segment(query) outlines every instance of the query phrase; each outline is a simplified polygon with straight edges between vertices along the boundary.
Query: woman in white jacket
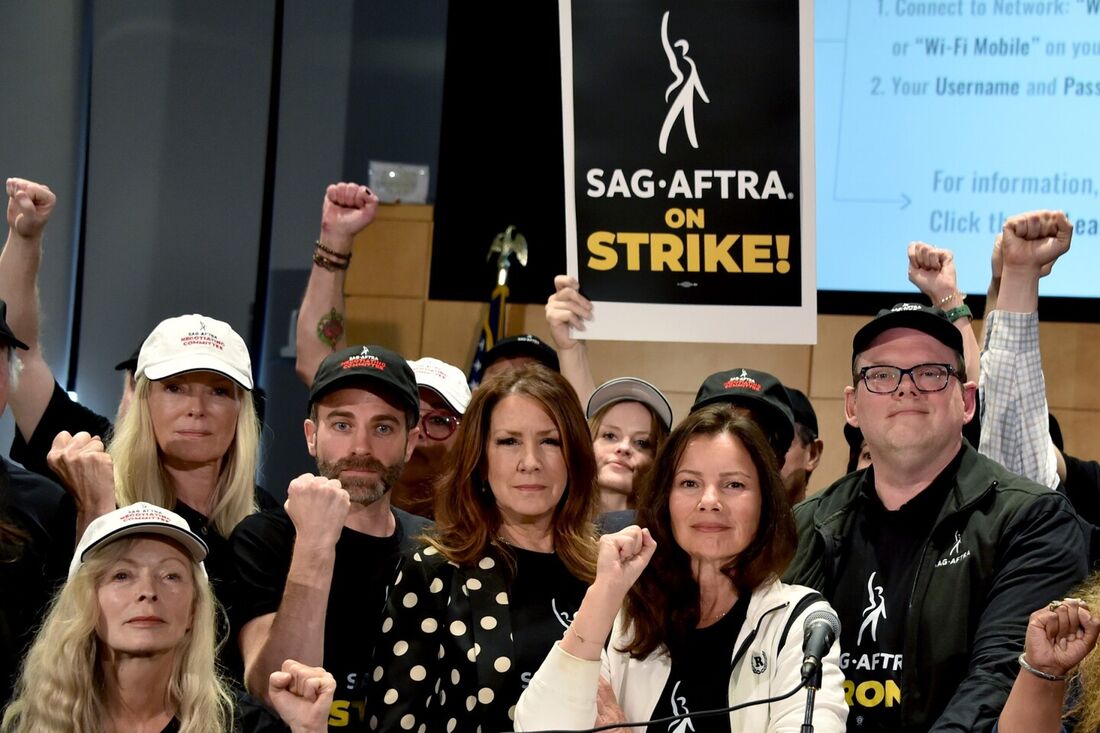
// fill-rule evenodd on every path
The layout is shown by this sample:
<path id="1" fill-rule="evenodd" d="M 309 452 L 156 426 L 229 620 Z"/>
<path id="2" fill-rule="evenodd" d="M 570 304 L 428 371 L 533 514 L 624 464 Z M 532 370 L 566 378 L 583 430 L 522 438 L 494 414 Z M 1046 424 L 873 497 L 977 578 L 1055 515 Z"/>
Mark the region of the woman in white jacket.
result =
<path id="1" fill-rule="evenodd" d="M 639 525 L 602 538 L 596 577 L 563 639 L 555 645 L 521 697 L 516 710 L 517 730 L 576 729 L 618 722 L 642 722 L 683 715 L 679 720 L 650 724 L 648 731 L 798 732 L 803 722 L 807 692 L 802 690 L 784 700 L 708 717 L 698 713 L 788 694 L 801 683 L 803 617 L 829 606 L 808 588 L 778 582 L 796 547 L 795 529 L 774 456 L 761 429 L 733 405 L 717 404 L 698 409 L 679 424 L 656 457 L 654 468 L 638 500 Z M 842 733 L 847 718 L 836 642 L 824 659 L 822 687 L 817 694 L 813 723 L 817 733 Z"/>

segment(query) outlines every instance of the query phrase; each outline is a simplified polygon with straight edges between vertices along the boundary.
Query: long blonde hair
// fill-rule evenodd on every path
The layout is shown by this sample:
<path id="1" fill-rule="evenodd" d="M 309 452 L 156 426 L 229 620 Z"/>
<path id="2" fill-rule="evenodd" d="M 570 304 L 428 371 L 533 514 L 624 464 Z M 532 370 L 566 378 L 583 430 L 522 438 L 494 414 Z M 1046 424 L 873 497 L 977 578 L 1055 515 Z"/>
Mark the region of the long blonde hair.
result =
<path id="1" fill-rule="evenodd" d="M 1100 653 L 1094 649 L 1079 664 L 1073 680 L 1079 687 L 1079 696 L 1076 703 L 1068 713 L 1078 721 L 1073 730 L 1077 733 L 1100 731 Z M 1084 585 L 1075 595 L 1087 604 L 1090 612 L 1094 617 L 1100 613 L 1100 571 L 1087 579 Z"/>
<path id="2" fill-rule="evenodd" d="M 131 545 L 135 538 L 124 538 L 91 553 L 74 577 L 61 588 L 52 601 L 43 624 L 26 655 L 14 695 L 0 722 L 0 733 L 84 733 L 106 730 L 105 685 L 101 657 L 102 644 L 95 630 L 100 611 L 96 588 L 111 566 Z M 225 733 L 233 718 L 233 701 L 215 665 L 216 641 L 215 623 L 216 603 L 209 583 L 198 564 L 190 562 L 194 589 L 192 626 L 177 649 L 171 680 L 165 694 L 167 704 L 181 722 L 180 733 Z"/>
<path id="3" fill-rule="evenodd" d="M 108 450 L 115 466 L 116 499 L 119 506 L 143 501 L 174 510 L 177 500 L 172 483 L 162 464 L 148 401 L 152 382 L 143 375 L 137 378 L 132 404 L 118 424 Z M 210 518 L 221 536 L 227 538 L 240 520 L 257 510 L 255 502 L 255 476 L 258 462 L 259 430 L 257 415 L 250 393 L 235 385 L 241 404 L 234 438 L 223 460 L 216 489 L 216 496 Z"/>

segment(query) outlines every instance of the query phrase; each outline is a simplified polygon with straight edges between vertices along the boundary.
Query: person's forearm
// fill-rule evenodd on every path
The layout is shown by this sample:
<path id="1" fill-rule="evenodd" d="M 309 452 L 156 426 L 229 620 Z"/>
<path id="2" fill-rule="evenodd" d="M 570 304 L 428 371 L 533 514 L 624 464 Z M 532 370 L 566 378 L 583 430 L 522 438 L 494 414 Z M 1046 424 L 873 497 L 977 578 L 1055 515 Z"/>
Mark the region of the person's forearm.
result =
<path id="1" fill-rule="evenodd" d="M 345 309 L 344 287 L 346 279 L 346 269 L 327 269 L 314 261 L 303 300 L 299 309 L 296 327 L 296 372 L 301 380 L 310 385 L 322 360 L 334 351 L 347 347 L 344 319 Z M 323 230 L 319 241 L 335 251 L 351 253 L 352 238 L 327 234 Z"/>
<path id="2" fill-rule="evenodd" d="M 587 591 L 578 610 L 575 614 L 572 623 L 560 643 L 561 648 L 572 656 L 587 660 L 599 660 L 605 641 L 609 635 L 624 598 L 623 593 L 607 589 L 598 579 Z"/>
<path id="3" fill-rule="evenodd" d="M 20 235 L 12 228 L 0 256 L 0 297 L 7 305 L 6 320 L 13 333 L 34 350 L 38 345 L 39 333 L 38 292 L 37 281 L 41 257 L 42 236 L 28 238 Z"/>
<path id="4" fill-rule="evenodd" d="M 596 387 L 589 362 L 586 343 L 582 341 L 577 341 L 574 346 L 567 348 L 558 348 L 559 361 L 562 374 L 574 389 L 578 396 L 582 409 L 586 409 L 588 401 Z"/>
<path id="5" fill-rule="evenodd" d="M 1021 669 L 1017 677 L 998 721 L 998 730 L 1002 733 L 1060 733 L 1062 726 L 1062 713 L 1066 684 L 1062 681 L 1046 681 Z"/>
<path id="6" fill-rule="evenodd" d="M 1037 269 L 1031 268 L 1021 269 L 1005 266 L 1000 285 L 1000 289 L 995 301 L 996 309 L 1004 311 L 1022 313 L 1031 313 L 1038 311 L 1038 284 L 1040 277 L 1040 273 Z M 987 313 L 991 310 L 987 304 Z"/>
<path id="7" fill-rule="evenodd" d="M 281 602 L 268 634 L 254 660 L 249 660 L 246 676 L 247 687 L 252 694 L 260 696 L 268 703 L 268 684 L 271 673 L 280 669 L 285 659 L 293 659 L 310 666 L 323 666 L 325 621 L 335 560 L 335 548 L 311 548 L 301 542 L 296 542 Z"/>

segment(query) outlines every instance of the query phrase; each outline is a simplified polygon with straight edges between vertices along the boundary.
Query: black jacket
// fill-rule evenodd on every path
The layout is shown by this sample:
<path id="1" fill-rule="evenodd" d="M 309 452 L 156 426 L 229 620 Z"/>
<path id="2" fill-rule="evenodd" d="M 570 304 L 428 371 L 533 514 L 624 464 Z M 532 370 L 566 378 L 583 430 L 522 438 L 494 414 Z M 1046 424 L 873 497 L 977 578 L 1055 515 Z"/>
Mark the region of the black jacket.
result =
<path id="1" fill-rule="evenodd" d="M 955 479 L 921 554 L 909 600 L 901 688 L 901 718 L 904 731 L 991 731 L 1013 683 L 1030 613 L 1061 597 L 1086 575 L 1086 540 L 1080 520 L 1064 496 L 1010 472 L 964 443 L 964 450 Z M 856 502 L 865 483 L 873 480 L 873 468 L 850 475 L 794 508 L 800 546 L 784 580 L 816 588 L 832 601 L 855 513 Z M 842 624 L 860 623 L 858 619 L 841 619 Z"/>

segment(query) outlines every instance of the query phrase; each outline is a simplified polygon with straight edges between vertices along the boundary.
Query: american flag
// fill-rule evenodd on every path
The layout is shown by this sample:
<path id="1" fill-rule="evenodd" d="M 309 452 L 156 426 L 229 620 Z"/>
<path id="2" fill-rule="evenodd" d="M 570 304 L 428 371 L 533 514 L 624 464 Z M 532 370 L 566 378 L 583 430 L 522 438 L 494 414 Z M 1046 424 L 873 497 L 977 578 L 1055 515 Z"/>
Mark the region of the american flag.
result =
<path id="1" fill-rule="evenodd" d="M 482 377 L 484 357 L 497 341 L 504 337 L 506 324 L 506 302 L 509 291 L 507 285 L 497 285 L 492 292 L 485 317 L 482 322 L 478 342 L 469 372 L 469 385 L 472 390 L 477 388 L 481 381 Z"/>

